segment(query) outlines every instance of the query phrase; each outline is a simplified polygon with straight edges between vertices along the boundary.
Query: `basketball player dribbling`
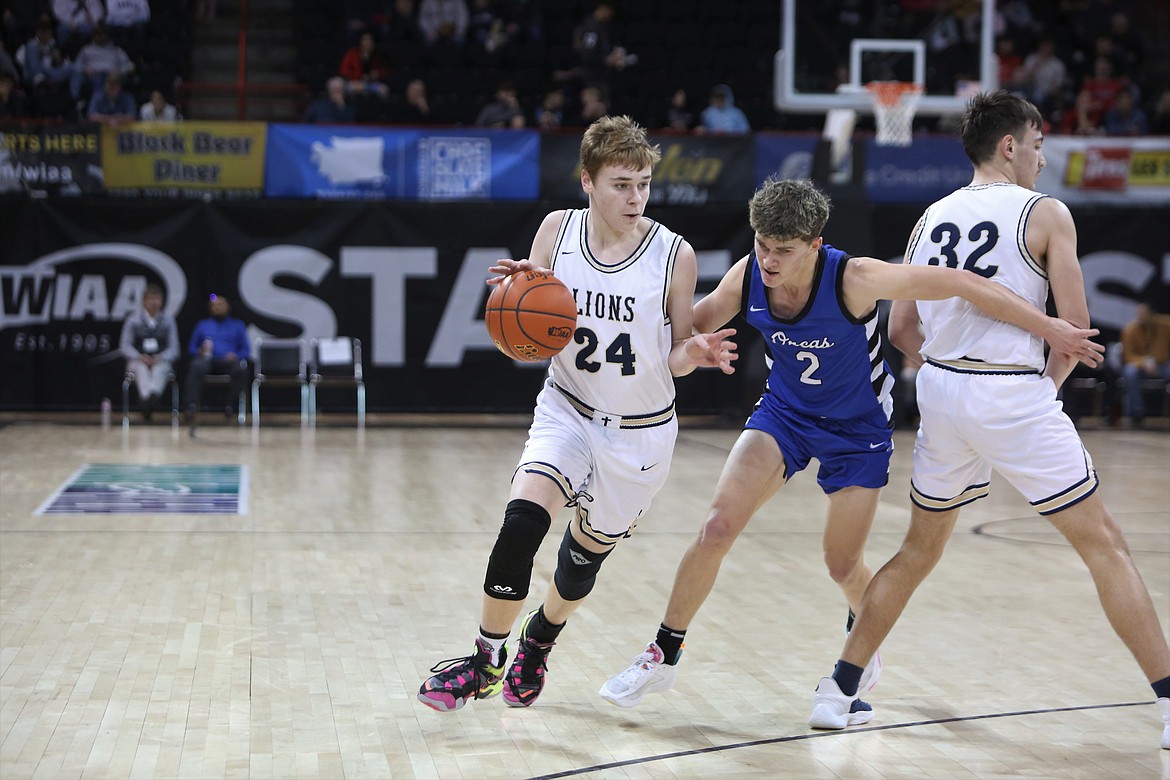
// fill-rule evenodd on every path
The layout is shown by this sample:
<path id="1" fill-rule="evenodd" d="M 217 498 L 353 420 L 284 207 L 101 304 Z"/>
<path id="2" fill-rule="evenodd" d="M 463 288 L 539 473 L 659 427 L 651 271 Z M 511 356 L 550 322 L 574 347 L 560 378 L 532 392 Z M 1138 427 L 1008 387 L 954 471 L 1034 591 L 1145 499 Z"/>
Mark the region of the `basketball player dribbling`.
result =
<path id="1" fill-rule="evenodd" d="M 962 506 L 986 495 L 992 467 L 1013 485 L 1066 537 L 1089 569 L 1110 624 L 1135 657 L 1155 693 L 1163 724 L 1160 747 L 1170 750 L 1170 652 L 1149 594 L 1133 562 L 1122 532 L 1102 502 L 1092 461 L 1056 396 L 1076 361 L 1054 350 L 1045 361 L 1041 343 L 1018 328 L 992 320 L 960 300 L 896 301 L 888 324 L 892 342 L 905 353 L 926 360 L 916 379 L 921 421 L 913 456 L 911 523 L 900 551 L 875 574 L 832 676 L 819 680 L 808 725 L 825 730 L 849 726 L 862 672 L 920 584 L 938 562 Z M 1038 312 L 1045 308 L 1050 288 L 1059 316 L 1087 328 L 1089 318 L 1072 217 L 1064 203 L 1032 190 L 1044 165 L 1042 116 L 1033 104 L 1004 90 L 974 97 L 959 128 L 964 149 L 976 168 L 972 182 L 928 207 L 908 242 L 905 268 L 962 264 L 1023 297 Z"/>
<path id="2" fill-rule="evenodd" d="M 749 202 L 749 221 L 755 233 L 754 250 L 731 267 L 717 288 L 694 307 L 696 329 L 717 327 L 740 312 L 765 337 L 771 369 L 764 391 L 731 452 L 718 481 L 706 521 L 680 563 L 658 635 L 627 669 L 607 681 L 599 694 L 618 706 L 635 707 L 646 694 L 672 687 L 686 632 L 715 583 L 723 558 L 756 512 L 814 457 L 819 463 L 817 481 L 830 500 L 823 541 L 825 564 L 847 599 L 851 619 L 873 574 L 864 561 L 864 548 L 888 474 L 892 450 L 892 376 L 883 359 L 876 307 L 879 299 L 944 298 L 959 294 L 994 317 L 1018 324 L 1049 340 L 1055 348 L 1091 356 L 1099 348 L 1087 339 L 1094 333 L 1045 315 L 1002 287 L 968 271 L 896 265 L 868 257 L 854 257 L 825 243 L 821 234 L 831 212 L 828 198 L 808 180 L 768 179 Z M 867 722 L 873 714 L 869 704 L 854 698 L 845 714 L 852 725 Z M 859 682 L 862 692 L 876 684 L 882 666 L 875 652 Z"/>
<path id="3" fill-rule="evenodd" d="M 653 166 L 661 157 L 642 128 L 627 117 L 602 117 L 586 129 L 580 146 L 581 184 L 590 201 L 587 209 L 556 210 L 544 217 L 526 260 L 501 259 L 490 269 L 494 285 L 515 271 L 547 268 L 574 291 L 579 313 L 573 341 L 552 360 L 513 481 L 501 529 L 487 564 L 479 632 L 471 655 L 438 663 L 419 691 L 418 700 L 437 711 L 459 710 L 468 700 L 487 698 L 501 692 L 508 706 L 529 707 L 542 692 L 549 653 L 569 617 L 591 590 L 601 564 L 617 542 L 630 535 L 667 478 L 677 431 L 674 379 L 700 366 L 717 367 L 730 374 L 735 356 L 732 329 L 692 335 L 692 309 L 697 273 L 696 253 L 683 238 L 643 215 L 648 200 Z M 533 560 L 556 512 L 565 506 L 575 509 L 560 544 L 556 568 L 544 603 L 525 617 L 510 665 L 505 642 L 529 592 Z"/>

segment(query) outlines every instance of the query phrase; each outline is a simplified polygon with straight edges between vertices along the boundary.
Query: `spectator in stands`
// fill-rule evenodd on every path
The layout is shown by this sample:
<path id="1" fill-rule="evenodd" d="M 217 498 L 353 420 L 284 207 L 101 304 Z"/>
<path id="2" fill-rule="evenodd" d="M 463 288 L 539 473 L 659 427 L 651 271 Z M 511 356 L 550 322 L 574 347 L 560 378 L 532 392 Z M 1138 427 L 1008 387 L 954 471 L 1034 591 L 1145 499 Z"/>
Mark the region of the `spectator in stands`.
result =
<path id="1" fill-rule="evenodd" d="M 175 319 L 163 311 L 164 296 L 162 288 L 154 283 L 146 287 L 142 297 L 142 307 L 127 317 L 121 330 L 119 348 L 126 361 L 126 371 L 133 373 L 143 417 L 149 421 L 155 404 L 165 389 L 174 362 L 180 355 L 180 344 Z"/>
<path id="2" fill-rule="evenodd" d="M 151 90 L 149 100 L 140 107 L 140 120 L 144 122 L 158 121 L 163 122 L 171 122 L 182 121 L 182 117 L 175 106 L 167 101 L 166 97 L 160 89 Z"/>
<path id="3" fill-rule="evenodd" d="M 558 87 L 554 87 L 545 92 L 541 105 L 534 110 L 534 117 L 535 125 L 542 130 L 560 129 L 564 124 L 564 113 L 565 97 L 564 90 Z"/>
<path id="4" fill-rule="evenodd" d="M 339 124 L 355 123 L 356 118 L 355 108 L 346 101 L 346 80 L 338 75 L 327 80 L 325 94 L 314 100 L 308 107 L 304 119 L 306 123 Z"/>
<path id="5" fill-rule="evenodd" d="M 515 85 L 510 81 L 505 81 L 500 83 L 496 91 L 494 100 L 485 105 L 479 112 L 475 121 L 475 125 L 481 127 L 519 129 L 525 127 L 525 117 L 519 102 Z"/>
<path id="6" fill-rule="evenodd" d="M 1055 40 L 1051 37 L 1045 36 L 1039 40 L 1037 50 L 1028 55 L 1013 77 L 1014 87 L 1022 92 L 1024 97 L 1037 106 L 1045 116 L 1049 116 L 1057 104 L 1065 85 L 1068 74 L 1066 65 L 1056 54 Z"/>
<path id="7" fill-rule="evenodd" d="M 1148 119 L 1143 109 L 1135 104 L 1133 93 L 1129 90 L 1123 90 L 1116 95 L 1113 107 L 1106 111 L 1103 121 L 1103 129 L 1107 135 L 1126 136 L 1134 136 L 1147 135 L 1149 131 Z"/>
<path id="8" fill-rule="evenodd" d="M 615 5 L 607 0 L 601 0 L 573 31 L 572 46 L 578 62 L 561 74 L 561 78 L 587 87 L 593 86 L 600 90 L 602 100 L 608 101 L 610 97 L 610 82 L 614 73 L 636 63 L 637 57 L 615 42 L 613 24 Z"/>
<path id="9" fill-rule="evenodd" d="M 1159 379 L 1170 383 L 1170 315 L 1158 313 L 1152 296 L 1142 300 L 1138 305 L 1135 319 L 1124 327 L 1121 334 L 1126 407 L 1135 428 L 1142 425 L 1146 412 L 1141 381 L 1148 379 Z"/>
<path id="10" fill-rule="evenodd" d="M 106 10 L 105 25 L 112 39 L 126 50 L 133 60 L 139 58 L 144 50 L 147 31 L 151 15 L 149 0 L 106 0 Z"/>
<path id="11" fill-rule="evenodd" d="M 20 71 L 12 57 L 6 50 L 4 40 L 4 36 L 0 34 L 0 72 L 10 73 L 16 81 L 19 77 Z"/>
<path id="12" fill-rule="evenodd" d="M 339 73 L 347 82 L 347 89 L 350 94 L 368 94 L 384 100 L 389 97 L 389 88 L 385 82 L 390 73 L 390 68 L 378 47 L 373 32 L 361 32 L 357 44 L 345 51 L 339 66 Z"/>
<path id="13" fill-rule="evenodd" d="M 228 374 L 231 378 L 230 401 L 224 412 L 229 418 L 234 412 L 234 405 L 249 381 L 249 365 L 250 351 L 246 325 L 240 320 L 230 316 L 230 303 L 223 295 L 211 294 L 209 302 L 210 317 L 199 321 L 192 332 L 188 348 L 191 359 L 184 385 L 184 404 L 188 415 L 194 415 L 199 410 L 203 379 L 207 374 Z"/>
<path id="14" fill-rule="evenodd" d="M 0 39 L 4 39 L 14 45 L 29 38 L 34 33 L 37 21 L 44 10 L 44 0 L 5 0 L 0 6 Z"/>
<path id="15" fill-rule="evenodd" d="M 1100 126 L 1105 113 L 1112 107 L 1119 93 L 1129 88 L 1128 80 L 1114 75 L 1114 65 L 1111 59 L 1105 56 L 1098 56 L 1094 64 L 1093 75 L 1082 82 L 1082 91 L 1089 93 L 1090 99 L 1089 111 L 1094 125 Z"/>
<path id="16" fill-rule="evenodd" d="M 85 116 L 90 120 L 113 126 L 135 121 L 138 112 L 135 100 L 123 87 L 121 77 L 112 73 L 106 77 L 103 89 L 94 93 Z"/>
<path id="17" fill-rule="evenodd" d="M 71 91 L 75 100 L 81 100 L 92 94 L 96 94 L 100 92 L 108 74 L 113 74 L 123 78 L 133 72 L 133 64 L 125 51 L 113 43 L 104 25 L 100 23 L 95 29 L 92 41 L 81 48 L 74 63 L 74 70 L 71 80 Z"/>
<path id="18" fill-rule="evenodd" d="M 609 111 L 608 105 L 599 86 L 587 86 L 580 91 L 578 98 L 579 102 L 579 114 L 575 124 L 582 126 L 588 126 L 598 119 L 607 115 Z"/>
<path id="19" fill-rule="evenodd" d="M 0 119 L 18 119 L 27 116 L 27 99 L 17 84 L 15 74 L 5 70 L 0 72 Z"/>
<path id="20" fill-rule="evenodd" d="M 511 41 L 513 33 L 517 31 L 516 27 L 507 19 L 503 8 L 498 0 L 471 0 L 471 7 L 469 13 L 468 41 L 475 49 L 488 55 L 504 50 Z"/>
<path id="21" fill-rule="evenodd" d="M 469 23 L 469 13 L 465 0 L 421 0 L 419 7 L 419 27 L 427 43 L 433 45 L 448 43 L 462 46 L 466 39 Z"/>
<path id="22" fill-rule="evenodd" d="M 690 132 L 695 124 L 695 116 L 689 105 L 688 95 L 685 89 L 679 87 L 672 95 L 670 104 L 666 114 L 663 126 L 668 129 L 680 132 Z"/>
<path id="23" fill-rule="evenodd" d="M 51 8 L 53 17 L 57 23 L 57 41 L 69 53 L 76 53 L 82 45 L 90 40 L 97 26 L 105 17 L 105 8 L 101 0 L 53 0 Z"/>
<path id="24" fill-rule="evenodd" d="M 700 125 L 696 130 L 701 133 L 722 134 L 739 134 L 748 133 L 752 130 L 744 112 L 734 105 L 734 98 L 731 88 L 725 84 L 718 84 L 711 90 L 709 105 L 700 113 Z"/>
<path id="25" fill-rule="evenodd" d="M 53 25 L 51 19 L 45 15 L 38 23 L 34 36 L 17 50 L 15 57 L 23 75 L 25 85 L 30 94 L 35 94 L 42 84 L 55 87 L 68 88 L 71 72 L 71 65 L 63 56 L 53 35 Z"/>
<path id="26" fill-rule="evenodd" d="M 1096 114 L 1092 110 L 1092 94 L 1083 88 L 1076 96 L 1072 106 L 1065 106 L 1060 110 L 1058 126 L 1060 134 L 1069 135 L 1097 135 L 1102 133 L 1102 129 L 1096 118 Z"/>
<path id="27" fill-rule="evenodd" d="M 999 83 L 1006 88 L 1015 89 L 1016 72 L 1023 63 L 1023 59 L 1016 50 L 1015 42 L 1010 36 L 1002 35 L 995 39 L 995 54 L 997 65 Z"/>
<path id="28" fill-rule="evenodd" d="M 435 123 L 439 121 L 437 117 L 433 112 L 428 99 L 426 83 L 421 79 L 413 79 L 406 85 L 403 103 L 393 115 L 396 122 L 408 125 L 426 125 Z"/>
<path id="29" fill-rule="evenodd" d="M 1154 106 L 1154 110 L 1150 120 L 1150 133 L 1154 135 L 1170 135 L 1170 88 L 1166 88 L 1161 91 Z"/>

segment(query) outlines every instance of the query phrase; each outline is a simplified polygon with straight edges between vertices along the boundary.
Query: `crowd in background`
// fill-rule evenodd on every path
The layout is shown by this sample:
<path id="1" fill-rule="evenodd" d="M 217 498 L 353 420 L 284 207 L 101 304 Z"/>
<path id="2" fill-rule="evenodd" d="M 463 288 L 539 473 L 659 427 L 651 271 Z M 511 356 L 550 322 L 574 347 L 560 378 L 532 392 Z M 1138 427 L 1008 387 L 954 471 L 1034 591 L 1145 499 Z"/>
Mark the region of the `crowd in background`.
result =
<path id="1" fill-rule="evenodd" d="M 742 133 L 754 130 L 819 129 L 823 117 L 781 114 L 772 106 L 772 56 L 778 47 L 780 0 L 741 0 L 734 15 L 695 0 L 620 2 L 520 0 L 300 0 L 291 23 L 298 25 L 298 78 L 313 94 L 303 115 L 304 121 L 554 128 L 583 126 L 605 113 L 627 113 L 646 126 L 683 132 Z M 12 0 L 4 6 L 0 53 L 0 118 L 36 117 L 106 121 L 178 117 L 172 91 L 190 57 L 190 26 L 216 14 L 193 0 Z M 1170 4 L 1153 0 L 999 0 L 994 18 L 995 54 L 1001 84 L 1039 105 L 1053 133 L 1089 135 L 1170 135 Z M 850 39 L 857 37 L 919 38 L 928 45 L 927 90 L 941 94 L 974 77 L 982 16 L 980 0 L 812 0 L 799 4 L 801 42 L 813 66 L 806 77 L 820 91 L 832 91 L 842 77 Z M 931 117 L 919 117 L 917 129 L 933 129 Z"/>

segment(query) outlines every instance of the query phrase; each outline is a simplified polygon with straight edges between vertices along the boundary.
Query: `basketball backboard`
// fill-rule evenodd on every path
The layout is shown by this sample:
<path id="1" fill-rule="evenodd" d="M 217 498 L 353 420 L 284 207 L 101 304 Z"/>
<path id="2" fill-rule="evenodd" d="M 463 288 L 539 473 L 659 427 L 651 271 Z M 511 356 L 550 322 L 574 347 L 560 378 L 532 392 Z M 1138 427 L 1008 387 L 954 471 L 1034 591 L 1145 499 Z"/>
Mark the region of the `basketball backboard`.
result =
<path id="1" fill-rule="evenodd" d="M 782 0 L 781 46 L 775 57 L 774 102 L 777 110 L 796 113 L 822 113 L 834 109 L 872 110 L 872 99 L 863 85 L 868 81 L 889 80 L 910 81 L 923 85 L 924 91 L 916 112 L 926 115 L 960 113 L 974 92 L 995 88 L 997 81 L 993 20 L 996 0 L 955 0 L 943 3 L 926 0 L 899 2 L 870 2 L 866 0 Z"/>

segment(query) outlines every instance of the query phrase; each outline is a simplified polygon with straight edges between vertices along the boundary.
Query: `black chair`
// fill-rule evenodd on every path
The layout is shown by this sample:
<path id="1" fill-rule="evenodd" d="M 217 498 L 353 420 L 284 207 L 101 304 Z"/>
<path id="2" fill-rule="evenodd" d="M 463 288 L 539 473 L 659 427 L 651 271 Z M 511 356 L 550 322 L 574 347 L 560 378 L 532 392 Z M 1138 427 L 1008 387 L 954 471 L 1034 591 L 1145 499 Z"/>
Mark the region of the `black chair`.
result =
<path id="1" fill-rule="evenodd" d="M 309 418 L 308 406 L 309 394 L 308 375 L 305 358 L 305 339 L 266 339 L 261 337 L 254 340 L 254 363 L 255 373 L 252 384 L 252 423 L 254 429 L 259 427 L 261 414 L 260 393 L 261 386 L 278 387 L 298 387 L 300 391 L 300 405 L 301 425 L 307 425 Z"/>
<path id="2" fill-rule="evenodd" d="M 175 371 L 170 371 L 167 376 L 167 383 L 171 390 L 171 423 L 173 428 L 179 427 L 180 414 L 179 385 Z M 130 387 L 134 384 L 136 376 L 133 371 L 125 371 L 123 376 L 122 389 L 122 426 L 125 431 L 129 426 L 129 403 Z"/>
<path id="3" fill-rule="evenodd" d="M 357 393 L 357 420 L 359 429 L 365 427 L 366 400 L 361 353 L 361 341 L 355 338 L 338 337 L 322 339 L 314 338 L 310 343 L 309 399 L 309 422 L 311 426 L 316 426 L 317 402 L 317 391 L 319 387 L 354 387 Z"/>

